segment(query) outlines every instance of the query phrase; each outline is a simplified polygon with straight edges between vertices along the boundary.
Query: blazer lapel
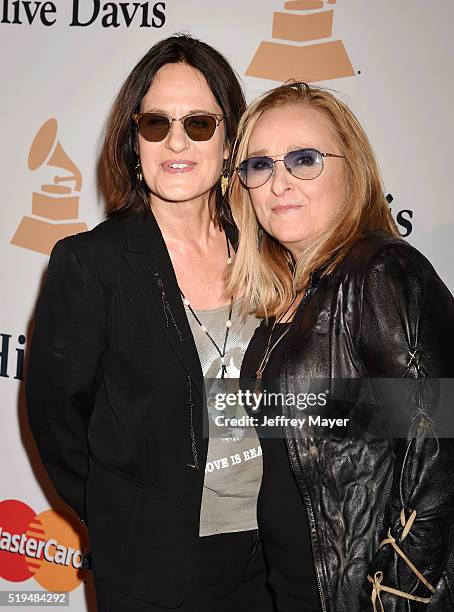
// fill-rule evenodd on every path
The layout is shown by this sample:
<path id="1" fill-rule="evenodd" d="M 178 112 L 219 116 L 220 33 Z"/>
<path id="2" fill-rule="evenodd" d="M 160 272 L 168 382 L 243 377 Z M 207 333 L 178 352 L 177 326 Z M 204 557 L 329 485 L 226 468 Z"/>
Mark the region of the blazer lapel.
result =
<path id="1" fill-rule="evenodd" d="M 203 396 L 203 376 L 199 358 L 182 301 L 172 263 L 163 236 L 151 210 L 145 214 L 135 214 L 123 219 L 126 231 L 127 244 L 125 255 L 135 274 L 148 297 L 157 321 L 159 321 L 175 353 L 190 376 L 201 396 Z"/>

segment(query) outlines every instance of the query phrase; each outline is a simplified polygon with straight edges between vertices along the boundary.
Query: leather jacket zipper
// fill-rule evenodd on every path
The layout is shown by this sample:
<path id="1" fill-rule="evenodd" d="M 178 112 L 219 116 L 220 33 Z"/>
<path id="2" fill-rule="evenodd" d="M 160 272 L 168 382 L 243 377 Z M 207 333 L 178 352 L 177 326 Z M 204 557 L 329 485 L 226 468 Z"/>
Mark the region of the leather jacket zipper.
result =
<path id="1" fill-rule="evenodd" d="M 299 477 L 297 480 L 298 490 L 301 496 L 302 501 L 304 505 L 309 512 L 310 518 L 313 524 L 315 525 L 314 513 L 308 490 L 304 483 L 304 479 L 299 470 L 299 466 L 295 465 L 289 448 L 287 435 L 286 437 L 286 446 L 289 459 L 292 470 L 298 473 Z M 319 594 L 322 612 L 328 612 L 325 602 L 324 596 L 321 588 L 321 584 L 317 567 L 314 560 L 314 568 Z M 311 529 L 311 543 L 313 550 L 315 546 L 319 550 L 318 542 L 316 540 L 316 536 L 312 534 L 313 530 Z M 300 490 L 300 482 L 302 482 L 305 490 L 306 495 L 304 497 Z"/>

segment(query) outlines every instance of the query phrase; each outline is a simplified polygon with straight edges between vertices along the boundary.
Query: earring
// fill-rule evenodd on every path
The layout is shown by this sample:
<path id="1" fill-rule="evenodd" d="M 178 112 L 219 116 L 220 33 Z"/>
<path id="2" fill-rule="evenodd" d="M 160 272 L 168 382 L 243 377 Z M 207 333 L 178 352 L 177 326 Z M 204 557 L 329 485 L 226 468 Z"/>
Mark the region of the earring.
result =
<path id="1" fill-rule="evenodd" d="M 136 173 L 136 177 L 138 182 L 141 183 L 143 179 L 141 166 L 140 162 L 140 158 L 138 156 L 137 161 L 137 163 L 135 167 Z"/>
<path id="2" fill-rule="evenodd" d="M 224 163 L 221 178 L 221 190 L 222 196 L 225 196 L 229 183 L 229 180 L 227 166 L 227 160 L 225 160 Z"/>
<path id="3" fill-rule="evenodd" d="M 222 196 L 225 196 L 225 194 L 227 190 L 229 182 L 229 181 L 228 177 L 222 176 L 221 179 L 221 188 Z"/>

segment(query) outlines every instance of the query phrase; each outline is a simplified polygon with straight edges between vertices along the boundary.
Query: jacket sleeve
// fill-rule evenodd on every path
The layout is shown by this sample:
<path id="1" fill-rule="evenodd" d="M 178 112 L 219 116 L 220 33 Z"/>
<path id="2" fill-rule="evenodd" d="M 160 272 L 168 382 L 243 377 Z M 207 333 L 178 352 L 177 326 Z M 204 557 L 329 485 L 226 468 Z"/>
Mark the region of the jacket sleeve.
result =
<path id="1" fill-rule="evenodd" d="M 396 420 L 405 426 L 394 440 L 395 459 L 392 486 L 386 507 L 381 544 L 372 561 L 363 593 L 362 605 L 367 609 L 381 609 L 380 600 L 387 611 L 426 610 L 434 589 L 443 574 L 449 553 L 454 514 L 454 440 L 437 428 L 437 411 L 440 407 L 443 379 L 454 378 L 454 362 L 452 354 L 454 343 L 454 300 L 427 260 L 404 242 L 404 246 L 382 253 L 365 279 L 363 287 L 362 318 L 359 344 L 361 357 L 371 378 L 387 379 L 385 396 L 392 405 L 386 406 L 388 413 L 398 413 Z M 408 599 L 403 593 L 413 596 Z"/>
<path id="2" fill-rule="evenodd" d="M 56 489 L 65 502 L 73 508 L 81 519 L 85 521 L 85 483 L 88 470 L 88 426 L 98 378 L 102 370 L 105 330 L 103 294 L 96 273 L 96 267 L 90 259 L 86 248 L 76 251 L 76 246 L 81 242 L 76 235 L 58 241 L 51 254 L 48 270 L 43 289 L 36 306 L 35 323 L 30 352 L 26 385 L 26 394 L 29 424 L 34 436 L 43 462 Z"/>

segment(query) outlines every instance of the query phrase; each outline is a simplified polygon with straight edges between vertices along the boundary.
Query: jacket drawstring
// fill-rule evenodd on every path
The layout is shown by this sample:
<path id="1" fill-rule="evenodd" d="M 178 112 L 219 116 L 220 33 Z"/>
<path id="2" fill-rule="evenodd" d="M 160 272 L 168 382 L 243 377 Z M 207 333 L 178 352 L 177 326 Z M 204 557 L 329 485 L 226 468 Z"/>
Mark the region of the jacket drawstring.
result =
<path id="1" fill-rule="evenodd" d="M 419 597 L 382 584 L 383 578 L 383 571 L 376 571 L 373 578 L 368 574 L 367 579 L 372 585 L 372 589 L 371 600 L 374 612 L 385 612 L 381 597 L 381 591 L 385 592 L 413 601 L 424 603 L 431 603 L 431 597 Z M 390 544 L 410 568 L 417 577 L 426 587 L 430 591 L 434 593 L 435 589 L 408 558 L 397 544 L 389 528 L 387 537 L 379 545 L 380 550 L 385 544 Z M 400 515 L 400 519 L 403 531 L 399 541 L 402 542 L 408 535 L 416 517 L 416 509 L 412 512 L 407 520 L 405 516 L 405 512 L 402 508 Z M 380 606 L 379 611 L 377 607 L 377 601 Z"/>

